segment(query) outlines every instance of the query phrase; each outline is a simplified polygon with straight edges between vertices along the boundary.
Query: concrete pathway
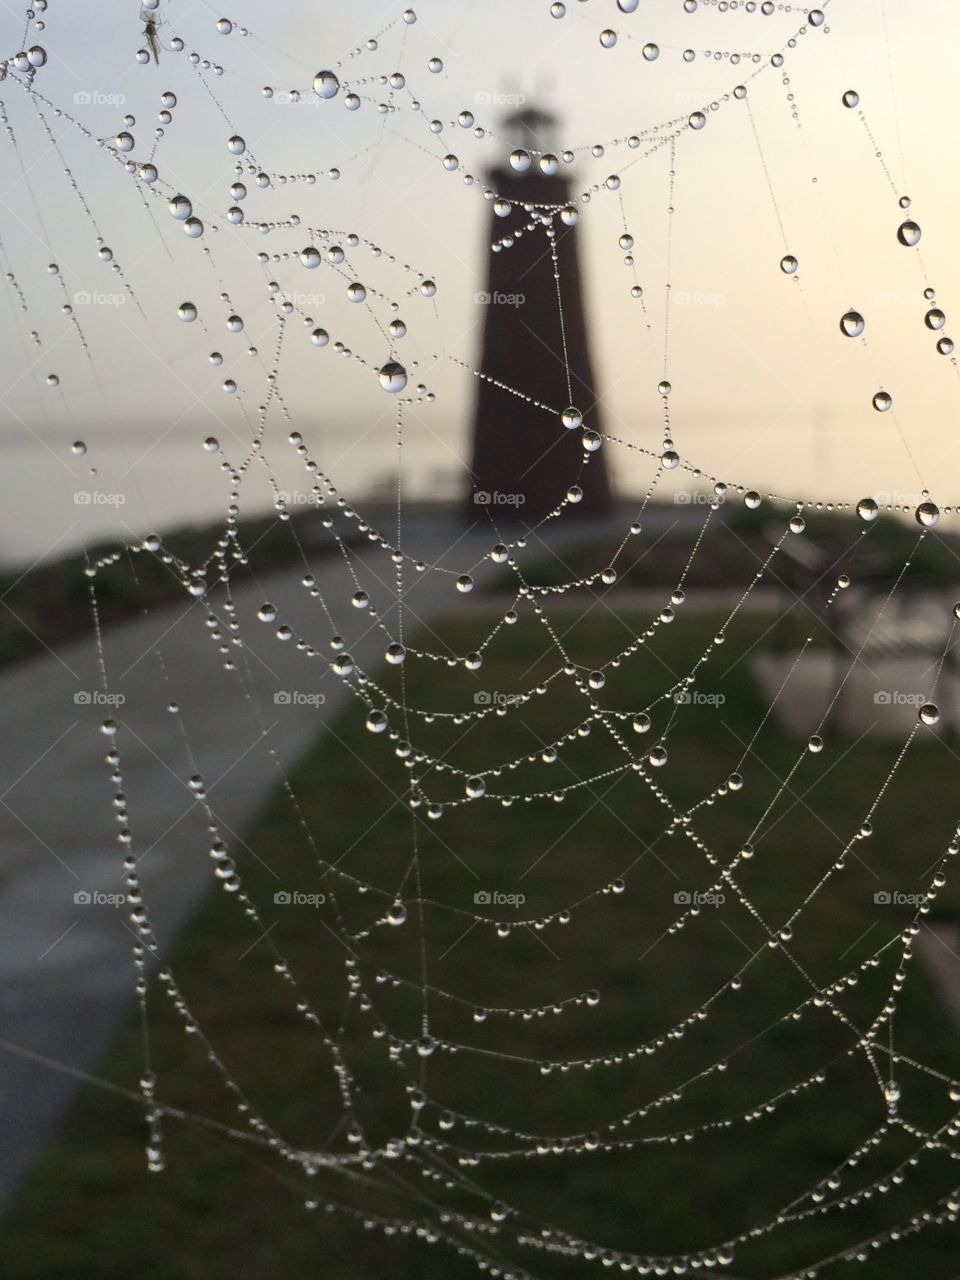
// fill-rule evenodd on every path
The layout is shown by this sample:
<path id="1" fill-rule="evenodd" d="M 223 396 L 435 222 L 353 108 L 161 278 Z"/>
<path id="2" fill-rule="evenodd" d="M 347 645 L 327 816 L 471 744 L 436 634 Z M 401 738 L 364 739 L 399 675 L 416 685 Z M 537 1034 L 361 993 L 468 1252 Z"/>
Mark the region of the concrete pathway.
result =
<path id="1" fill-rule="evenodd" d="M 290 570 L 238 587 L 234 596 L 247 650 L 232 648 L 239 670 L 227 673 L 199 602 L 186 602 L 108 631 L 104 645 L 110 689 L 126 700 L 115 709 L 92 701 L 101 686 L 95 645 L 89 638 L 0 674 L 4 732 L 0 760 L 0 1038 L 83 1072 L 93 1069 L 132 998 L 133 976 L 126 908 L 97 897 L 122 892 L 121 856 L 105 754 L 111 743 L 99 730 L 105 716 L 117 718 L 134 845 L 159 942 L 164 948 L 211 883 L 204 812 L 185 782 L 194 771 L 169 701 L 179 702 L 197 767 L 206 780 L 209 802 L 226 829 L 241 834 L 279 782 L 266 748 L 274 747 L 288 771 L 351 697 L 321 659 L 309 659 L 273 635 L 281 622 L 325 652 L 332 632 L 320 606 L 300 584 L 301 570 Z M 0 1204 L 11 1195 L 35 1156 L 54 1132 L 77 1086 L 72 1076 L 0 1048 Z M 379 664 L 386 642 L 366 612 L 350 607 L 354 584 L 340 555 L 320 559 L 313 572 L 351 652 L 363 666 Z M 460 531 L 433 520 L 406 543 L 411 554 L 461 570 L 484 556 L 492 540 L 488 533 L 461 538 Z M 479 596 L 459 594 L 451 573 L 407 571 L 407 631 L 450 607 L 465 613 Z M 390 624 L 393 566 L 383 552 L 363 551 L 361 582 Z M 255 614 L 265 600 L 277 605 L 277 624 L 264 625 Z M 475 574 L 480 584 L 495 570 L 489 561 Z M 212 592 L 216 611 L 223 618 L 223 589 Z M 326 700 L 318 706 L 297 698 L 320 693 Z M 252 685 L 241 678 L 245 654 Z M 252 702 L 257 703 L 266 732 L 260 730 Z"/>

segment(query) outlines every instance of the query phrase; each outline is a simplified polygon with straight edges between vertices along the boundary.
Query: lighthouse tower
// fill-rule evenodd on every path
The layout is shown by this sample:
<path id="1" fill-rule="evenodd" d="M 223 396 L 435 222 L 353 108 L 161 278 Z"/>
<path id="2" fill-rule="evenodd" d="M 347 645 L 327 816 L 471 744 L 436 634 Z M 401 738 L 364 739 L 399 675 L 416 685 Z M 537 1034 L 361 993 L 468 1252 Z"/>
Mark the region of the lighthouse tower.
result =
<path id="1" fill-rule="evenodd" d="M 485 309 L 481 362 L 474 418 L 469 518 L 480 518 L 487 504 L 498 524 L 515 520 L 531 526 L 556 507 L 573 486 L 583 494 L 579 502 L 568 504 L 564 514 L 602 517 L 610 511 L 611 495 L 603 448 L 586 454 L 583 445 L 584 432 L 601 430 L 581 284 L 576 228 L 555 215 L 546 226 L 539 215 L 568 207 L 570 181 L 541 157 L 551 158 L 555 119 L 539 109 L 525 107 L 504 121 L 504 131 L 512 147 L 531 153 L 531 165 L 522 173 L 505 164 L 488 174 L 489 187 L 512 207 L 507 217 L 492 212 L 487 287 L 480 300 Z M 561 414 L 572 405 L 582 417 L 582 426 L 566 428 Z M 548 225 L 555 229 L 556 264 L 546 232 Z"/>

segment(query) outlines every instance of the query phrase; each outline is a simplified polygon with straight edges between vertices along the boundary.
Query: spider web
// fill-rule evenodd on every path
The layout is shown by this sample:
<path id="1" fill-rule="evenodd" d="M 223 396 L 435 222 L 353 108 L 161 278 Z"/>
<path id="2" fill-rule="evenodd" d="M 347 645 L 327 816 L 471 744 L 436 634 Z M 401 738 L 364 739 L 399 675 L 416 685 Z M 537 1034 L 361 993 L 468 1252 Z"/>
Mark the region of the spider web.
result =
<path id="1" fill-rule="evenodd" d="M 24 206 L 0 245 L 23 366 L 21 422 L 73 469 L 94 461 L 87 542 L 109 527 L 116 548 L 86 558 L 93 618 L 106 585 L 156 557 L 195 605 L 196 651 L 215 645 L 222 696 L 248 714 L 303 867 L 303 885 L 270 898 L 206 780 L 205 743 L 159 641 L 150 656 L 183 742 L 179 774 L 202 814 L 212 876 L 288 1000 L 331 1138 L 314 1146 L 266 1112 L 192 1003 L 205 975 L 176 971 L 153 907 L 125 759 L 140 741 L 135 703 L 104 720 L 142 1018 L 148 1169 L 164 1172 L 166 1130 L 189 1119 L 276 1167 L 305 1204 L 374 1232 L 452 1251 L 462 1264 L 502 1278 L 596 1272 L 814 1275 L 956 1225 L 960 1087 L 910 1011 L 923 920 L 946 888 L 960 832 L 943 782 L 909 807 L 951 708 L 955 609 L 940 587 L 915 592 L 916 567 L 955 512 L 924 480 L 947 464 L 909 386 L 936 376 L 939 404 L 955 389 L 956 359 L 922 253 L 939 229 L 906 199 L 892 60 L 893 147 L 881 148 L 868 94 L 817 75 L 833 22 L 864 7 L 719 3 L 531 5 L 543 42 L 565 33 L 555 60 L 571 143 L 554 154 L 513 146 L 500 126 L 502 91 L 481 83 L 429 4 L 387 7 L 371 35 L 349 6 L 306 14 L 312 51 L 351 34 L 348 53 L 308 65 L 297 22 L 157 1 L 105 23 L 100 38 L 134 60 L 111 90 L 66 92 L 54 63 L 78 63 L 73 33 L 35 4 L 2 88 L 5 140 Z M 437 414 L 488 374 L 447 319 L 469 281 L 458 255 L 491 206 L 505 221 L 497 253 L 532 235 L 554 259 L 560 227 L 602 225 L 604 305 L 644 351 L 627 384 L 643 413 L 594 431 L 559 362 L 555 403 L 537 405 L 559 434 L 581 432 L 584 457 L 549 516 L 521 535 L 488 507 L 467 534 L 432 533 L 412 504 L 468 472 Z M 835 397 L 869 420 L 846 473 L 820 450 L 816 492 L 792 492 L 793 441 L 774 485 L 750 468 L 780 466 L 723 430 L 731 399 L 713 347 L 742 344 L 740 306 L 807 362 L 855 358 Z M 371 772 L 389 779 L 404 825 L 364 828 L 350 849 L 334 847 L 272 740 L 262 685 L 275 645 L 294 652 L 298 683 L 278 704 L 336 687 L 364 742 L 347 748 L 329 789 L 360 796 Z M 696 1195 L 703 1162 L 734 1163 L 745 1139 L 769 1152 L 773 1196 L 730 1208 L 728 1233 L 705 1241 L 693 1210 L 685 1247 L 659 1248 L 655 1205 L 611 1239 L 590 1234 L 591 1161 L 622 1170 L 658 1159 Z M 210 553 L 191 562 L 111 500 L 95 422 L 155 413 L 162 394 L 171 421 L 189 423 L 189 461 L 164 471 L 162 433 L 149 465 L 122 441 L 143 510 L 225 512 Z M 678 279 L 685 180 L 739 162 L 753 174 L 747 219 L 758 242 L 730 268 L 747 286 L 732 301 Z M 836 302 L 837 227 L 806 235 L 818 130 L 805 128 L 806 107 L 830 120 L 842 158 L 875 193 L 861 210 L 864 262 L 843 262 L 855 301 Z M 787 1191 L 793 1116 L 807 1108 L 829 1124 L 836 1083 L 854 1079 L 863 1104 L 846 1157 Z M 166 1102 L 151 1035 L 168 1007 L 221 1087 L 203 1114 Z M 854 714 L 880 679 L 924 608 L 933 612 L 918 683 L 879 736 Z M 263 594 L 241 520 L 267 502 L 286 526 L 301 562 L 282 598 Z M 641 496 L 600 537 L 571 520 L 583 477 L 603 451 Z M 512 167 L 574 174 L 571 203 L 516 207 L 483 176 L 510 151 Z M 659 76 L 662 110 L 596 99 L 585 66 L 601 56 Z M 291 962 L 272 917 L 312 893 L 317 963 Z M 888 886 L 867 863 L 882 834 L 918 842 L 910 885 Z M 818 622 L 764 657 L 764 639 L 815 586 Z M 850 792 L 838 830 L 817 817 L 814 780 L 836 768 Z M 706 437 L 689 398 L 703 369 L 717 376 L 717 433 Z M 495 885 L 474 873 L 478 809 L 503 850 Z M 867 438 L 878 420 L 903 491 L 879 493 Z M 487 952 L 515 947 L 516 977 L 498 997 L 482 981 Z M 692 1002 L 670 988 L 707 951 L 721 958 Z M 753 435 L 768 409 L 741 372 L 737 408 Z M 717 539 L 752 549 L 714 590 Z M 650 587 L 614 591 L 649 554 L 668 565 Z M 835 1251 L 809 1256 L 806 1227 L 836 1218 Z M 747 699 L 745 738 L 718 728 L 726 699 Z M 606 988 L 633 993 L 637 1017 L 605 1021 Z M 766 1042 L 784 1045 L 777 1079 L 759 1073 L 754 1053 Z M 488 690 L 482 672 L 504 652 L 514 682 Z M 868 894 L 879 908 L 866 938 L 848 904 Z M 393 511 L 362 496 L 373 472 L 395 493 Z M 592 854 L 597 823 L 613 829 L 616 860 Z M 932 1164 L 941 1190 L 917 1205 L 911 1190 Z M 98 630 L 103 698 L 120 687 Z M 826 928 L 838 936 L 829 967 L 809 940 Z M 897 528 L 896 564 L 873 549 L 889 526 Z M 684 520 L 661 548 L 667 502 Z M 753 692 L 726 677 L 755 661 Z M 533 633 L 535 658 L 513 658 L 510 646 Z M 435 208 L 454 210 L 453 252 Z M 729 1011 L 753 999 L 762 1019 Z M 506 405 L 527 390 L 498 383 Z M 158 61 L 142 33 L 155 22 Z"/>

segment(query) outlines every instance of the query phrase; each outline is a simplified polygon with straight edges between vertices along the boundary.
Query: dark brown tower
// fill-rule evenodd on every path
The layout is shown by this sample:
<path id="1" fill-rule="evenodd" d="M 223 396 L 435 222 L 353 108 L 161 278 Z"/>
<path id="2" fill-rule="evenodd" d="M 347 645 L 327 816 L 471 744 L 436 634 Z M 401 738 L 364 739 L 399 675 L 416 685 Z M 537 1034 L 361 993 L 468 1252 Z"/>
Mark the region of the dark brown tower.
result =
<path id="1" fill-rule="evenodd" d="M 535 158 L 524 174 L 502 167 L 489 175 L 490 188 L 513 206 L 507 217 L 492 215 L 491 240 L 494 245 L 512 237 L 514 243 L 490 254 L 486 295 L 482 354 L 473 432 L 472 485 L 468 500 L 471 518 L 476 519 L 488 501 L 497 524 L 514 518 L 530 526 L 556 507 L 572 484 L 583 490 L 583 500 L 566 508 L 567 513 L 602 517 L 610 511 L 611 498 L 603 448 L 584 459 L 583 431 L 600 429 L 581 287 L 575 228 L 554 217 L 562 322 L 550 242 L 531 205 L 557 210 L 567 206 L 570 186 L 566 176 L 543 174 Z M 519 148 L 548 152 L 552 117 L 533 109 L 523 109 L 505 123 Z M 583 428 L 566 429 L 560 415 L 571 403 L 583 416 Z M 550 406 L 552 413 L 532 402 Z"/>

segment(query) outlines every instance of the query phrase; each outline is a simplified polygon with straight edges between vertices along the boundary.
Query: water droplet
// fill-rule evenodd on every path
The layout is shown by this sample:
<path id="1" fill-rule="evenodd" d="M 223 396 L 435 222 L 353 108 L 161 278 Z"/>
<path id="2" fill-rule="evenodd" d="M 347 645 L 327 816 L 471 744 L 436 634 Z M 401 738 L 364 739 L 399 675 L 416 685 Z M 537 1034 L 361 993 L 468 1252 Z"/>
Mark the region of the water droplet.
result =
<path id="1" fill-rule="evenodd" d="M 857 91 L 849 89 L 843 93 L 842 98 L 843 105 L 848 108 L 855 108 L 859 103 L 859 95 Z"/>
<path id="2" fill-rule="evenodd" d="M 618 38 L 617 33 L 613 29 L 607 28 L 600 33 L 599 40 L 602 47 L 609 49 L 616 45 Z"/>
<path id="3" fill-rule="evenodd" d="M 901 244 L 908 247 L 913 247 L 920 241 L 921 235 L 921 228 L 914 220 L 908 220 L 899 225 L 897 233 L 898 239 Z"/>
<path id="4" fill-rule="evenodd" d="M 380 710 L 373 710 L 368 715 L 366 719 L 366 729 L 372 733 L 383 733 L 388 727 L 388 719 L 385 713 Z"/>
<path id="5" fill-rule="evenodd" d="M 892 406 L 892 397 L 888 392 L 881 390 L 874 394 L 872 400 L 873 408 L 879 412 L 887 412 Z"/>
<path id="6" fill-rule="evenodd" d="M 569 406 L 561 413 L 561 420 L 565 428 L 570 429 L 576 429 L 581 427 L 583 422 L 583 417 L 579 410 L 573 406 Z"/>
<path id="7" fill-rule="evenodd" d="M 645 60 L 652 62 L 656 60 L 659 56 L 660 52 L 659 46 L 651 42 L 647 42 L 642 49 L 642 54 Z"/>
<path id="8" fill-rule="evenodd" d="M 822 737 L 818 735 L 812 735 L 808 740 L 807 746 L 809 753 L 818 754 L 823 750 L 824 744 Z"/>
<path id="9" fill-rule="evenodd" d="M 170 214 L 177 220 L 183 221 L 190 217 L 192 210 L 192 203 L 188 197 L 182 194 L 177 194 L 168 201 L 168 206 Z"/>
<path id="10" fill-rule="evenodd" d="M 851 309 L 841 317 L 840 324 L 841 331 L 845 336 L 852 337 L 858 337 L 863 333 L 865 325 L 864 319 L 860 313 Z"/>
<path id="11" fill-rule="evenodd" d="M 932 308 L 925 313 L 924 319 L 926 326 L 934 331 L 942 329 L 946 319 L 945 314 L 940 308 Z"/>
<path id="12" fill-rule="evenodd" d="M 340 88 L 340 81 L 334 72 L 330 70 L 323 70 L 316 73 L 313 83 L 314 90 L 321 99 L 330 99 L 336 96 Z"/>
<path id="13" fill-rule="evenodd" d="M 865 497 L 858 502 L 857 507 L 857 514 L 862 521 L 866 522 L 870 522 L 876 519 L 879 514 L 879 507 L 876 501 L 870 497 Z"/>
<path id="14" fill-rule="evenodd" d="M 385 657 L 388 663 L 395 665 L 399 665 L 404 662 L 406 655 L 406 651 L 403 645 L 396 643 L 391 643 L 387 648 L 385 652 Z"/>
<path id="15" fill-rule="evenodd" d="M 246 148 L 245 140 L 239 135 L 232 135 L 227 142 L 227 148 L 233 154 L 238 155 L 243 153 Z"/>
<path id="16" fill-rule="evenodd" d="M 480 798 L 486 794 L 486 785 L 484 779 L 478 776 L 472 776 L 467 778 L 465 785 L 465 793 L 468 798 L 475 799 Z"/>
<path id="17" fill-rule="evenodd" d="M 393 926 L 400 926 L 404 924 L 407 918 L 407 912 L 403 903 L 398 900 L 391 905 L 386 914 L 386 919 L 389 924 Z"/>
<path id="18" fill-rule="evenodd" d="M 397 394 L 405 389 L 407 382 L 407 374 L 405 368 L 395 361 L 389 361 L 379 371 L 379 379 L 381 387 L 386 391 L 392 394 Z"/>
<path id="19" fill-rule="evenodd" d="M 468 593 L 473 590 L 474 584 L 473 578 L 467 574 L 463 574 L 458 577 L 456 583 L 457 590 L 462 593 Z"/>
<path id="20" fill-rule="evenodd" d="M 178 311 L 178 315 L 181 320 L 188 323 L 196 320 L 198 314 L 196 306 L 191 302 L 187 301 L 180 304 Z"/>
<path id="21" fill-rule="evenodd" d="M 216 437 L 210 436 L 205 439 L 203 445 L 204 449 L 209 452 L 217 452 L 220 447 L 218 439 Z"/>
<path id="22" fill-rule="evenodd" d="M 691 128 L 695 130 L 700 130 L 706 125 L 706 117 L 704 113 L 700 111 L 694 111 L 688 118 L 688 123 Z"/>
<path id="23" fill-rule="evenodd" d="M 750 491 L 744 495 L 744 504 L 748 509 L 755 510 L 761 505 L 762 500 L 758 492 Z"/>
<path id="24" fill-rule="evenodd" d="M 940 511 L 937 505 L 930 501 L 926 501 L 919 504 L 915 513 L 917 522 L 924 527 L 931 528 L 938 523 L 940 516 Z"/>
<path id="25" fill-rule="evenodd" d="M 788 254 L 783 257 L 780 262 L 780 268 L 783 273 L 788 274 L 792 274 L 796 272 L 798 267 L 798 261 L 795 256 Z"/>
<path id="26" fill-rule="evenodd" d="M 938 706 L 932 703 L 928 703 L 921 706 L 918 713 L 919 720 L 925 725 L 932 726 L 938 723 L 940 718 L 940 712 Z"/>
<path id="27" fill-rule="evenodd" d="M 85 441 L 78 440 L 73 443 L 70 450 L 76 455 L 83 456 L 87 451 L 87 447 Z"/>
<path id="28" fill-rule="evenodd" d="M 276 606 L 266 601 L 257 611 L 257 616 L 260 621 L 267 623 L 271 623 L 275 621 L 277 616 Z"/>
<path id="29" fill-rule="evenodd" d="M 650 716 L 646 713 L 638 713 L 634 718 L 632 724 L 634 731 L 638 733 L 644 733 L 648 732 L 651 726 L 651 721 Z"/>
<path id="30" fill-rule="evenodd" d="M 509 161 L 511 167 L 515 172 L 522 173 L 530 169 L 532 162 L 530 154 L 525 149 L 516 149 L 510 154 Z"/>
<path id="31" fill-rule="evenodd" d="M 665 766 L 668 760 L 668 754 L 666 748 L 659 744 L 651 750 L 648 757 L 648 761 L 652 766 L 657 768 Z"/>

